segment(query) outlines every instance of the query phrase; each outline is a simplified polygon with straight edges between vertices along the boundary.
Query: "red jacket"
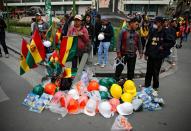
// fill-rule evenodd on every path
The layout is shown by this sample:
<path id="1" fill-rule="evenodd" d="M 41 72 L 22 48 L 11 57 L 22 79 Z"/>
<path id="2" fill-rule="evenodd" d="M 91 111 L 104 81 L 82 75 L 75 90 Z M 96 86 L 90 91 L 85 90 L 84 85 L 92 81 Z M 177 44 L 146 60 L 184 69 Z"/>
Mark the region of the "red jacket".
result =
<path id="1" fill-rule="evenodd" d="M 78 51 L 79 53 L 83 53 L 86 49 L 86 48 L 88 45 L 90 41 L 89 38 L 87 29 L 86 29 L 83 25 L 79 31 L 78 31 L 76 27 L 72 26 L 73 27 L 70 27 L 68 31 L 67 36 L 73 36 L 78 35 L 78 32 L 82 32 L 83 34 L 83 35 L 78 37 Z"/>

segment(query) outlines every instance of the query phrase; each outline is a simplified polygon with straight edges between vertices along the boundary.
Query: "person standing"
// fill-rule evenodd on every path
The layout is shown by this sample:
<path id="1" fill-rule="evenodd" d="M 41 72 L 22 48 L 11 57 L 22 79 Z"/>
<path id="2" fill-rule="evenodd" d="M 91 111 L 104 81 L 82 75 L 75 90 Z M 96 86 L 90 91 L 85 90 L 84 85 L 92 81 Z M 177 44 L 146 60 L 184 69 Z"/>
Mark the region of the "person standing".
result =
<path id="1" fill-rule="evenodd" d="M 72 66 L 73 70 L 72 68 L 73 71 L 77 71 L 77 67 L 78 59 L 80 64 L 80 62 L 82 57 L 85 52 L 87 52 L 86 50 L 90 40 L 89 39 L 88 32 L 86 28 L 84 28 L 86 27 L 82 25 L 82 16 L 80 15 L 76 15 L 74 18 L 74 26 L 70 27 L 68 31 L 67 36 L 78 36 L 78 46 L 77 55 L 72 61 Z"/>
<path id="2" fill-rule="evenodd" d="M 113 30 L 111 24 L 107 18 L 103 18 L 105 19 L 102 19 L 102 27 L 100 32 L 98 36 L 98 38 L 100 41 L 100 43 L 98 49 L 98 63 L 95 63 L 95 65 L 98 65 L 103 68 L 108 64 L 108 56 L 109 48 L 111 40 L 111 38 L 112 38 L 114 34 L 113 35 Z M 99 38 L 99 36 L 102 36 L 102 38 Z"/>
<path id="3" fill-rule="evenodd" d="M 5 28 L 7 28 L 6 24 L 2 16 L 0 16 L 0 43 L 2 46 L 5 53 L 5 57 L 8 58 L 9 57 L 9 53 L 6 45 L 5 38 Z M 2 57 L 1 47 L 0 50 L 0 57 Z"/>
<path id="4" fill-rule="evenodd" d="M 130 18 L 129 24 L 127 29 L 122 29 L 119 35 L 119 37 L 117 45 L 117 58 L 122 59 L 120 58 L 124 57 L 124 63 L 128 63 L 127 66 L 127 78 L 128 80 L 132 80 L 134 77 L 134 73 L 136 61 L 137 55 L 137 50 L 138 50 L 140 58 L 141 59 L 142 59 L 143 53 L 142 47 L 141 38 L 138 32 L 136 31 L 138 27 L 139 23 L 138 24 L 138 19 L 134 18 L 132 18 L 131 20 Z M 115 79 L 118 80 L 123 70 L 123 68 L 117 68 L 117 70 L 115 72 Z"/>
<path id="5" fill-rule="evenodd" d="M 100 42 L 98 39 L 99 32 L 100 32 L 102 27 L 101 20 L 101 15 L 99 14 L 96 15 L 96 21 L 95 26 L 94 30 L 95 28 L 94 32 L 95 36 L 94 34 L 94 39 L 95 43 L 94 41 L 94 47 L 93 52 L 95 56 L 98 51 L 98 49 Z"/>
<path id="6" fill-rule="evenodd" d="M 153 78 L 153 89 L 157 91 L 159 87 L 159 75 L 162 63 L 163 63 L 164 58 L 170 55 L 170 50 L 174 45 L 175 44 L 172 40 L 167 32 L 169 32 L 169 29 L 164 28 L 164 21 L 163 17 L 159 16 L 158 15 L 155 19 L 156 29 L 155 29 L 150 33 L 146 47 L 145 56 L 145 60 L 147 60 L 147 69 L 145 79 L 145 86 L 146 88 L 151 86 L 151 82 Z"/>

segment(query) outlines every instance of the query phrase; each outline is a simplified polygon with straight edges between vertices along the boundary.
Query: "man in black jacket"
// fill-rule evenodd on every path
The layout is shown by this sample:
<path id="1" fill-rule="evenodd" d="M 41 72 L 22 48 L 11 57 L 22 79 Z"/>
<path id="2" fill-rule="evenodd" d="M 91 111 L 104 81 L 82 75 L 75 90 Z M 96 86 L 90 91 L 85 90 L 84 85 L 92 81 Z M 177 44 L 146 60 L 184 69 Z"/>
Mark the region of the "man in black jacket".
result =
<path id="1" fill-rule="evenodd" d="M 163 29 L 164 18 L 159 16 L 155 18 L 155 21 L 156 29 L 155 29 L 151 32 L 150 32 L 148 40 L 146 47 L 145 58 L 147 61 L 147 69 L 145 79 L 145 87 L 150 87 L 152 79 L 153 79 L 153 89 L 157 90 L 159 87 L 159 75 L 161 66 L 164 59 L 166 57 L 170 55 L 170 50 L 174 45 L 175 44 L 173 40 L 168 34 L 169 30 L 164 28 Z"/>
<path id="2" fill-rule="evenodd" d="M 9 56 L 8 50 L 6 45 L 5 38 L 5 28 L 7 27 L 5 22 L 2 17 L 1 15 L 0 18 L 0 43 L 2 46 L 5 53 L 5 57 L 8 58 Z M 1 47 L 0 50 L 0 57 L 2 57 Z"/>

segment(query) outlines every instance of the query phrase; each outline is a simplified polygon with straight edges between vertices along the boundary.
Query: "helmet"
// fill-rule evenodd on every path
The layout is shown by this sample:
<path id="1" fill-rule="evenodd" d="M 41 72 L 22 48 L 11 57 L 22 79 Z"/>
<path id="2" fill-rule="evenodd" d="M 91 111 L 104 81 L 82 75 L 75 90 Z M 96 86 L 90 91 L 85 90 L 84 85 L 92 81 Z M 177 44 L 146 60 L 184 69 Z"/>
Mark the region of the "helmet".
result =
<path id="1" fill-rule="evenodd" d="M 70 98 L 68 102 L 67 108 L 68 112 L 68 113 L 73 114 L 77 114 L 78 112 L 78 105 L 79 107 L 78 101 L 72 98 Z"/>
<path id="2" fill-rule="evenodd" d="M 99 87 L 99 91 L 103 91 L 107 92 L 108 90 L 108 88 L 104 86 L 100 85 Z"/>
<path id="3" fill-rule="evenodd" d="M 61 107 L 66 107 L 66 99 L 64 95 L 62 95 L 60 99 L 60 103 Z"/>
<path id="4" fill-rule="evenodd" d="M 115 98 L 113 98 L 109 100 L 110 103 L 112 107 L 112 111 L 115 112 L 118 110 L 116 108 L 120 103 L 119 99 Z"/>
<path id="5" fill-rule="evenodd" d="M 54 95 L 56 89 L 56 85 L 52 83 L 49 83 L 45 85 L 44 92 L 51 95 Z"/>
<path id="6" fill-rule="evenodd" d="M 72 89 L 70 90 L 69 90 L 68 94 L 72 96 L 75 100 L 79 99 L 79 95 L 77 91 L 78 90 Z"/>
<path id="7" fill-rule="evenodd" d="M 92 92 L 88 92 L 88 94 L 87 94 L 89 98 L 94 100 L 97 101 L 101 101 L 101 97 L 99 91 L 90 91 Z"/>
<path id="8" fill-rule="evenodd" d="M 79 104 L 79 108 L 82 109 L 84 109 L 87 103 L 88 99 L 88 97 L 84 95 L 85 96 L 80 96 L 80 98 L 78 100 Z"/>
<path id="9" fill-rule="evenodd" d="M 102 99 L 108 99 L 109 95 L 108 92 L 103 91 L 99 91 L 101 98 Z"/>
<path id="10" fill-rule="evenodd" d="M 107 80 L 109 87 L 111 87 L 115 82 L 116 84 L 116 80 L 112 78 L 108 77 Z"/>
<path id="11" fill-rule="evenodd" d="M 103 33 L 100 33 L 98 36 L 98 40 L 102 41 L 105 37 Z"/>
<path id="12" fill-rule="evenodd" d="M 122 90 L 121 86 L 120 86 L 117 84 L 113 84 L 110 89 L 110 91 L 111 95 L 115 98 L 120 98 L 122 94 Z"/>
<path id="13" fill-rule="evenodd" d="M 33 93 L 41 96 L 43 93 L 44 89 L 41 84 L 37 85 L 33 88 Z"/>
<path id="14" fill-rule="evenodd" d="M 89 99 L 84 109 L 84 113 L 89 116 L 95 116 L 96 114 L 96 101 L 92 99 Z"/>
<path id="15" fill-rule="evenodd" d="M 59 91 L 57 92 L 56 92 L 51 101 L 52 104 L 58 104 L 59 102 L 61 97 L 64 93 L 60 91 Z"/>
<path id="16" fill-rule="evenodd" d="M 45 47 L 50 47 L 51 46 L 51 42 L 49 41 L 44 41 L 43 44 Z"/>
<path id="17" fill-rule="evenodd" d="M 124 84 L 123 88 L 123 92 L 128 93 L 130 93 L 133 97 L 136 96 L 136 87 L 133 81 L 131 80 L 127 80 Z"/>
<path id="18" fill-rule="evenodd" d="M 97 81 L 94 80 L 90 81 L 90 83 L 88 85 L 87 89 L 88 91 L 99 90 L 99 83 Z"/>
<path id="19" fill-rule="evenodd" d="M 133 97 L 132 95 L 128 93 L 125 93 L 121 95 L 121 100 L 124 102 L 130 102 L 131 104 Z"/>
<path id="20" fill-rule="evenodd" d="M 124 90 L 132 90 L 136 88 L 135 84 L 132 80 L 128 80 L 124 83 L 123 88 L 124 86 Z"/>
<path id="21" fill-rule="evenodd" d="M 124 102 L 124 103 L 117 106 L 117 110 L 120 115 L 129 115 L 133 113 L 133 108 L 132 104 L 128 102 Z"/>
<path id="22" fill-rule="evenodd" d="M 104 78 L 99 80 L 99 84 L 108 88 L 110 87 L 108 82 L 108 78 Z"/>
<path id="23" fill-rule="evenodd" d="M 102 115 L 106 118 L 109 118 L 113 116 L 115 114 L 111 111 L 112 109 L 112 107 L 108 101 L 103 101 L 105 102 L 101 102 L 98 107 L 98 109 L 101 115 Z"/>

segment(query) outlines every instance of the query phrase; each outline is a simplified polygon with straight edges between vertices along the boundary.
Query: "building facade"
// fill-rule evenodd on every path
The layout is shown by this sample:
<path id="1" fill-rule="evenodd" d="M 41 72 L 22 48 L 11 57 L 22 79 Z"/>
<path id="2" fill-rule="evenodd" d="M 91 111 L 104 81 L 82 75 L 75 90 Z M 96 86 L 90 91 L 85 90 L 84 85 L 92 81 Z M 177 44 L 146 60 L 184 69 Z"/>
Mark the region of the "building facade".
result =
<path id="1" fill-rule="evenodd" d="M 107 9 L 104 9 L 103 11 L 110 12 L 116 12 L 119 10 L 125 13 L 126 14 L 136 12 L 146 12 L 150 15 L 163 15 L 167 6 L 170 4 L 168 3 L 174 0 L 104 0 L 105 1 L 109 1 L 108 11 Z M 14 6 L 22 8 L 27 8 L 33 6 L 40 6 L 43 10 L 45 2 L 45 0 L 7 0 L 8 4 L 7 4 L 9 7 Z M 61 14 L 66 13 L 66 12 L 71 10 L 73 2 L 71 1 L 73 0 L 51 0 L 52 8 L 53 11 L 57 13 L 55 14 Z M 85 12 L 85 9 L 93 4 L 97 9 L 98 10 L 102 13 L 102 9 L 98 7 L 100 7 L 102 6 L 98 4 L 103 0 L 76 0 L 76 2 L 77 12 L 82 14 L 83 13 Z"/>

